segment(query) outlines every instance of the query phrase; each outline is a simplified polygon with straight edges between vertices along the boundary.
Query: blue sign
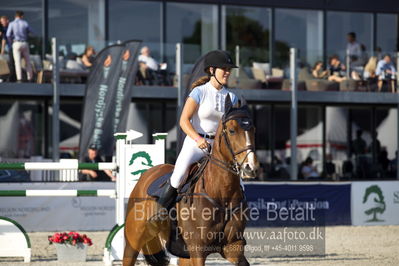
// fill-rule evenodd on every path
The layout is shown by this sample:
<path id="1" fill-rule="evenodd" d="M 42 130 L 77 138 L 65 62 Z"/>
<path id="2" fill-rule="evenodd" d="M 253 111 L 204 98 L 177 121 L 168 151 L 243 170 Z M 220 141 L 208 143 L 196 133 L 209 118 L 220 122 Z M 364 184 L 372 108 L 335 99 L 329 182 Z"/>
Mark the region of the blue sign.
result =
<path id="1" fill-rule="evenodd" d="M 351 184 L 301 184 L 245 184 L 245 191 L 249 208 L 252 209 L 249 219 L 248 226 L 294 226 L 351 225 L 351 209 L 350 204 Z"/>

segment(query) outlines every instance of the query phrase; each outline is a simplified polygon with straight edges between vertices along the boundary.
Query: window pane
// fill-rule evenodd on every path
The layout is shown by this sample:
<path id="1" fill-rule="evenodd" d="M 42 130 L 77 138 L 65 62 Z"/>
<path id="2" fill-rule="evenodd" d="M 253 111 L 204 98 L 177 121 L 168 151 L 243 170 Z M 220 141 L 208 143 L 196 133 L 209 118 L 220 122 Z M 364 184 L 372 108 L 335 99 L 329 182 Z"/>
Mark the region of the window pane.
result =
<path id="1" fill-rule="evenodd" d="M 377 177 L 384 178 L 384 179 L 389 178 L 396 179 L 396 167 L 397 161 L 396 157 L 397 149 L 397 129 L 398 125 L 397 112 L 397 108 L 376 108 L 376 139 L 379 141 L 376 141 L 376 146 L 372 146 L 372 148 L 375 152 L 377 168 L 379 172 Z"/>
<path id="2" fill-rule="evenodd" d="M 271 163 L 272 145 L 271 141 L 272 127 L 271 119 L 272 115 L 270 106 L 262 105 L 253 105 L 252 111 L 256 130 L 255 139 L 256 154 L 260 165 L 260 169 L 258 172 L 258 180 L 264 180 L 270 176 L 271 170 Z"/>
<path id="3" fill-rule="evenodd" d="M 7 16 L 10 22 L 14 20 L 15 11 L 20 10 L 24 12 L 24 19 L 28 22 L 32 29 L 33 33 L 29 38 L 30 52 L 33 54 L 41 54 L 42 44 L 42 10 L 41 6 L 42 4 L 42 0 L 14 0 L 12 1 L 2 1 L 0 7 L 0 14 Z"/>
<path id="4" fill-rule="evenodd" d="M 66 100 L 62 99 L 60 103 L 60 157 L 67 158 L 76 158 L 79 150 L 79 145 L 81 122 L 83 106 L 82 102 L 73 100 Z"/>
<path id="5" fill-rule="evenodd" d="M 323 154 L 322 143 L 323 145 L 322 134 L 323 125 L 322 118 L 322 109 L 319 107 L 305 106 L 303 107 L 299 107 L 298 114 L 298 125 L 297 148 L 298 148 L 297 155 L 299 168 L 298 177 L 307 180 L 318 178 L 322 177 L 323 165 Z M 307 158 L 310 158 L 314 161 L 310 164 L 316 169 L 308 173 L 303 167 Z"/>
<path id="6" fill-rule="evenodd" d="M 388 14 L 377 14 L 377 47 L 381 48 L 382 51 L 389 52 L 393 52 L 398 50 L 398 15 Z"/>
<path id="7" fill-rule="evenodd" d="M 298 49 L 301 61 L 313 65 L 318 60 L 322 60 L 323 46 L 323 25 L 322 12 L 320 11 L 303 10 L 293 9 L 276 9 L 276 32 L 275 36 L 276 40 L 275 46 L 276 50 L 275 54 L 276 58 L 276 65 L 282 67 L 286 66 L 288 64 L 289 54 L 289 48 L 294 47 Z"/>
<path id="8" fill-rule="evenodd" d="M 217 6 L 215 5 L 189 4 L 167 3 L 167 30 L 166 35 L 168 43 L 175 43 L 182 42 L 184 45 L 184 59 L 185 63 L 194 63 L 199 56 L 218 47 L 217 43 L 218 41 Z M 168 56 L 174 56 L 176 51 L 169 49 Z M 173 45 L 171 48 L 175 49 Z"/>
<path id="9" fill-rule="evenodd" d="M 290 138 L 290 106 L 276 106 L 274 109 L 273 131 L 274 147 L 274 156 L 272 160 L 270 177 L 280 179 L 290 179 L 290 151 L 286 145 Z"/>
<path id="10" fill-rule="evenodd" d="M 109 1 L 109 40 L 114 41 L 121 40 L 119 41 L 133 40 L 142 40 L 144 45 L 149 46 L 152 52 L 152 56 L 158 58 L 160 51 L 161 21 L 161 4 L 158 2 L 148 2 L 121 0 Z"/>
<path id="11" fill-rule="evenodd" d="M 49 0 L 49 37 L 56 37 L 60 46 L 65 45 L 66 52 L 67 54 L 71 52 L 78 54 L 82 54 L 87 44 L 93 45 L 97 51 L 104 47 L 105 33 L 105 0 L 89 0 L 85 1 L 65 0 Z"/>
<path id="12" fill-rule="evenodd" d="M 30 158 L 31 156 L 43 154 L 44 119 L 45 119 L 43 112 L 43 102 L 37 101 L 19 101 L 0 101 L 0 128 L 4 129 L 5 128 L 10 129 L 0 131 L 0 155 L 6 162 L 6 158 Z"/>
<path id="13" fill-rule="evenodd" d="M 372 47 L 372 14 L 368 13 L 361 13 L 339 12 L 327 12 L 327 48 L 328 56 L 335 54 L 339 55 L 343 62 L 347 45 L 347 39 L 346 34 L 353 31 L 356 35 L 357 42 L 365 46 L 366 51 L 369 51 Z"/>
<path id="14" fill-rule="evenodd" d="M 348 108 L 336 107 L 326 107 L 326 146 L 327 162 L 333 163 L 335 166 L 335 170 L 337 174 L 340 178 L 352 178 L 353 173 L 350 170 L 349 164 L 350 166 L 351 164 L 353 169 L 353 164 L 348 158 L 350 147 L 348 136 L 348 125 L 349 113 Z"/>
<path id="15" fill-rule="evenodd" d="M 270 9 L 266 8 L 253 7 L 223 6 L 222 25 L 222 47 L 227 50 L 233 55 L 235 55 L 235 48 L 238 44 L 240 48 L 240 66 L 252 66 L 252 61 L 261 62 L 269 62 L 269 45 L 270 27 L 269 23 L 270 17 Z"/>
<path id="16" fill-rule="evenodd" d="M 352 160 L 355 166 L 355 178 L 360 179 L 371 178 L 375 178 L 375 172 L 372 166 L 372 156 L 370 148 L 372 141 L 372 123 L 371 125 L 372 115 L 371 108 L 351 108 L 350 111 L 351 131 L 351 150 Z"/>

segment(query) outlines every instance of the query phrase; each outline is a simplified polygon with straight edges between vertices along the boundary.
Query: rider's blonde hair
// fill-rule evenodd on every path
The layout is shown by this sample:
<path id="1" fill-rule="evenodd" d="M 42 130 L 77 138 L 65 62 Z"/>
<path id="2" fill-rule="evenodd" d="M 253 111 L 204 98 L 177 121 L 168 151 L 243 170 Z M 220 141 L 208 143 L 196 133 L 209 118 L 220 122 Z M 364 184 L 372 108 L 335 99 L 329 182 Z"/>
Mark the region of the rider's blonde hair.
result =
<path id="1" fill-rule="evenodd" d="M 210 81 L 211 76 L 210 69 L 208 68 L 206 70 L 205 68 L 205 72 L 209 75 L 206 76 L 203 76 L 198 79 L 192 83 L 190 88 L 191 90 L 195 88 L 196 87 L 200 86 Z"/>
<path id="2" fill-rule="evenodd" d="M 194 82 L 193 83 L 192 82 L 191 89 L 195 89 L 194 88 L 202 85 L 208 82 L 209 82 L 210 78 L 210 76 L 204 76 L 202 77 L 201 77 Z"/>

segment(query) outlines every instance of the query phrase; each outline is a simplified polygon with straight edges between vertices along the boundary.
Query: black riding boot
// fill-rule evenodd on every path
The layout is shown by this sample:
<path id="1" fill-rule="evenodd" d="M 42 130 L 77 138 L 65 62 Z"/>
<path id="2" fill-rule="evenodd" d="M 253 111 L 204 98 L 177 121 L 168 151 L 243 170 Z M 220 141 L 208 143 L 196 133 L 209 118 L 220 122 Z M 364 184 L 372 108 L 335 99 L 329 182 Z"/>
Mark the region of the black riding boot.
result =
<path id="1" fill-rule="evenodd" d="M 171 187 L 170 180 L 163 186 L 161 194 L 157 202 L 169 211 L 173 205 L 174 201 L 175 202 L 177 194 L 177 189 L 172 186 Z"/>
<path id="2" fill-rule="evenodd" d="M 174 203 L 176 199 L 177 195 L 177 190 L 173 187 L 170 185 L 170 181 L 168 181 L 164 186 L 161 193 L 159 198 L 156 202 L 163 207 L 159 208 L 157 212 L 154 216 L 150 218 L 151 223 L 154 223 L 154 225 L 158 222 L 167 220 L 168 216 L 167 214 L 168 214 Z M 163 208 L 167 209 L 167 213 L 165 212 Z"/>

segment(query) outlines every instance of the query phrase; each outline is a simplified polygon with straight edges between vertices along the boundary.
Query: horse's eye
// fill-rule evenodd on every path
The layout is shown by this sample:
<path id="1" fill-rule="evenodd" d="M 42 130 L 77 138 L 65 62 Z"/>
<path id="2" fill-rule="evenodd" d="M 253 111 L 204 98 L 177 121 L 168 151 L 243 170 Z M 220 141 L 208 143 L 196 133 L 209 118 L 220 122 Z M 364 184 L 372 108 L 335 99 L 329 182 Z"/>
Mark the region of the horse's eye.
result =
<path id="1" fill-rule="evenodd" d="M 235 133 L 236 132 L 232 129 L 229 129 L 229 131 L 230 135 L 234 135 Z"/>

